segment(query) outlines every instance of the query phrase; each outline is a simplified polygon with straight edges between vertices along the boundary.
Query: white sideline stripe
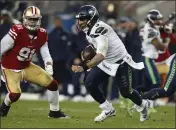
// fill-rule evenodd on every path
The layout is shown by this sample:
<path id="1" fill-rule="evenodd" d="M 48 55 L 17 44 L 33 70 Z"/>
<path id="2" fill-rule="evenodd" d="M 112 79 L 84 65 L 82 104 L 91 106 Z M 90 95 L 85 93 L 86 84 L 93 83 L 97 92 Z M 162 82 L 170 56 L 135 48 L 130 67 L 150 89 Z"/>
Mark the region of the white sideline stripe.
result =
<path id="1" fill-rule="evenodd" d="M 32 6 L 33 12 L 32 10 L 33 14 L 34 16 L 35 14 L 35 8 L 36 7 Z"/>
<path id="2" fill-rule="evenodd" d="M 17 36 L 17 33 L 10 29 L 10 32 L 16 36 Z"/>

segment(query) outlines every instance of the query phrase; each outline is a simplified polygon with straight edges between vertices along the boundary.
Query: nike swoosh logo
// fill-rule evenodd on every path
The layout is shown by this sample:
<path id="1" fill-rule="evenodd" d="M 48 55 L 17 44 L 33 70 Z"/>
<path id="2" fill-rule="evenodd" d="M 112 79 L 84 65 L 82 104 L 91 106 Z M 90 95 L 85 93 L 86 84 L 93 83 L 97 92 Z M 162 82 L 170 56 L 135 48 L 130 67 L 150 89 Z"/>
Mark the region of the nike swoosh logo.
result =
<path id="1" fill-rule="evenodd" d="M 105 113 L 105 115 L 110 115 L 114 113 L 116 111 L 114 110 L 112 111 L 108 111 L 110 112 Z"/>

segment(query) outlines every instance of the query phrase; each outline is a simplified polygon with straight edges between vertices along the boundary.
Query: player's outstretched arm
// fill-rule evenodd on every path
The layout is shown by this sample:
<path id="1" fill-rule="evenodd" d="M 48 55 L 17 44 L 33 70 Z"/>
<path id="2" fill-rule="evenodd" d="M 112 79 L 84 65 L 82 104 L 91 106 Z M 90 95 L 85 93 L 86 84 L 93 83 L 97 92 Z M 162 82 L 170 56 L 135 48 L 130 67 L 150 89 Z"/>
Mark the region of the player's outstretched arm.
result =
<path id="1" fill-rule="evenodd" d="M 45 70 L 51 75 L 53 75 L 53 61 L 49 52 L 48 45 L 47 41 L 41 48 L 40 51 L 41 55 L 45 65 Z"/>

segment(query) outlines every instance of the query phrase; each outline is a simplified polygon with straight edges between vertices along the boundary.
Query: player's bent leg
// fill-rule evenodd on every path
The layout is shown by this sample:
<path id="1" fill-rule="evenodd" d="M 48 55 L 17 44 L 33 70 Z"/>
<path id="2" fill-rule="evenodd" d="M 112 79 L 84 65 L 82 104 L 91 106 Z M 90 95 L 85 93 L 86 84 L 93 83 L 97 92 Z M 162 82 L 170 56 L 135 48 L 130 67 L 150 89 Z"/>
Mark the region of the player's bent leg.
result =
<path id="1" fill-rule="evenodd" d="M 32 63 L 30 63 L 30 65 L 26 68 L 24 70 L 24 79 L 27 81 L 38 85 L 44 87 L 48 85 L 52 82 L 53 78 L 53 77 L 48 74 L 45 70 L 38 66 Z"/>
<path id="2" fill-rule="evenodd" d="M 136 92 L 136 90 L 132 88 L 132 68 L 126 63 L 122 64 L 119 68 L 119 73 L 116 77 L 117 80 L 120 79 L 120 85 L 119 83 L 120 88 L 120 92 L 123 97 L 128 98 L 133 102 L 135 103 L 134 108 L 136 108 L 137 111 L 140 112 L 140 121 L 142 122 L 148 119 L 148 110 L 149 102 L 145 100 L 142 100 L 141 96 L 139 94 L 137 90 Z"/>
<path id="3" fill-rule="evenodd" d="M 166 82 L 165 83 L 164 88 L 159 88 L 153 89 L 150 91 L 142 95 L 143 100 L 144 99 L 148 99 L 153 100 L 158 98 L 170 96 L 174 91 L 176 84 L 176 59 L 173 59 L 171 63 L 169 72 L 167 76 Z"/>
<path id="4" fill-rule="evenodd" d="M 151 87 L 148 89 L 159 88 L 161 85 L 161 79 L 158 71 L 156 65 L 155 65 L 153 60 L 146 57 L 144 57 L 144 61 L 145 71 L 144 70 L 145 74 L 145 77 L 150 80 L 151 83 L 150 86 L 145 86 L 147 87 Z"/>
<path id="5" fill-rule="evenodd" d="M 6 69 L 2 69 L 3 73 L 3 76 L 5 80 L 7 89 L 8 91 L 8 93 L 5 98 L 0 108 L 0 116 L 4 117 L 7 116 L 8 113 L 10 108 L 11 104 L 15 102 L 20 98 L 21 92 L 20 86 L 20 82 L 22 79 L 22 71 L 16 72 L 12 70 Z"/>
<path id="6" fill-rule="evenodd" d="M 70 118 L 70 117 L 64 114 L 59 108 L 59 99 L 58 84 L 57 82 L 54 78 L 51 83 L 45 87 L 49 90 L 47 90 L 47 95 L 48 101 L 50 105 L 50 112 L 48 116 L 48 117 L 53 118 Z"/>
<path id="7" fill-rule="evenodd" d="M 50 112 L 48 116 L 48 117 L 57 118 L 70 118 L 67 116 L 60 110 L 59 105 L 59 97 L 58 84 L 56 80 L 54 80 L 52 76 L 51 76 L 44 70 L 40 67 L 32 63 L 23 71 L 25 72 L 24 77 L 24 79 L 30 82 L 44 87 L 47 88 L 47 98 L 50 105 Z"/>
<path id="8" fill-rule="evenodd" d="M 116 112 L 111 103 L 108 102 L 104 96 L 102 91 L 99 87 L 99 86 L 104 80 L 104 79 L 108 78 L 108 75 L 106 74 L 97 67 L 93 67 L 95 68 L 92 68 L 87 77 L 85 81 L 85 86 L 88 91 L 90 94 L 94 99 L 95 100 L 101 105 L 99 106 L 102 110 L 101 114 L 100 114 L 96 117 L 95 117 L 94 121 L 97 122 L 101 122 L 105 120 L 107 118 L 113 116 L 115 116 Z"/>

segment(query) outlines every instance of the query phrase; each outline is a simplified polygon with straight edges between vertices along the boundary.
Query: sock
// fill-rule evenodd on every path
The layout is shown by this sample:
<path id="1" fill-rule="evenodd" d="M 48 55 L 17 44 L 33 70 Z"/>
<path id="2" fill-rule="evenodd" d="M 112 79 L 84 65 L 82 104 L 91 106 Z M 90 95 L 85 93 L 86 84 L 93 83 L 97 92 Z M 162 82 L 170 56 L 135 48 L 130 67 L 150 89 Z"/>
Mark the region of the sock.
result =
<path id="1" fill-rule="evenodd" d="M 167 92 L 162 88 L 154 88 L 156 89 L 152 89 L 152 90 L 148 92 L 143 94 L 142 97 L 144 99 L 154 100 L 161 97 L 166 97 L 167 96 Z"/>
<path id="2" fill-rule="evenodd" d="M 8 93 L 5 98 L 4 101 L 4 102 L 6 106 L 10 106 L 12 102 L 9 97 L 9 93 Z"/>
<path id="3" fill-rule="evenodd" d="M 138 92 L 139 91 L 137 91 L 133 89 L 133 91 L 131 95 L 130 96 L 131 102 L 132 100 L 135 104 L 140 105 L 142 104 L 142 98 Z"/>
<path id="4" fill-rule="evenodd" d="M 108 111 L 112 109 L 113 108 L 111 102 L 110 104 L 107 100 L 99 106 L 102 110 Z"/>
<path id="5" fill-rule="evenodd" d="M 57 91 L 53 91 L 47 90 L 47 98 L 50 105 L 50 110 L 53 111 L 59 111 L 59 93 L 57 89 Z"/>
<path id="6" fill-rule="evenodd" d="M 9 106 L 14 102 L 15 102 L 20 98 L 21 94 L 22 93 L 8 93 L 5 98 L 4 103 L 8 106 Z"/>
<path id="7" fill-rule="evenodd" d="M 136 110 L 139 112 L 143 111 L 144 109 L 145 104 L 147 101 L 143 99 L 141 105 L 137 105 Z"/>

